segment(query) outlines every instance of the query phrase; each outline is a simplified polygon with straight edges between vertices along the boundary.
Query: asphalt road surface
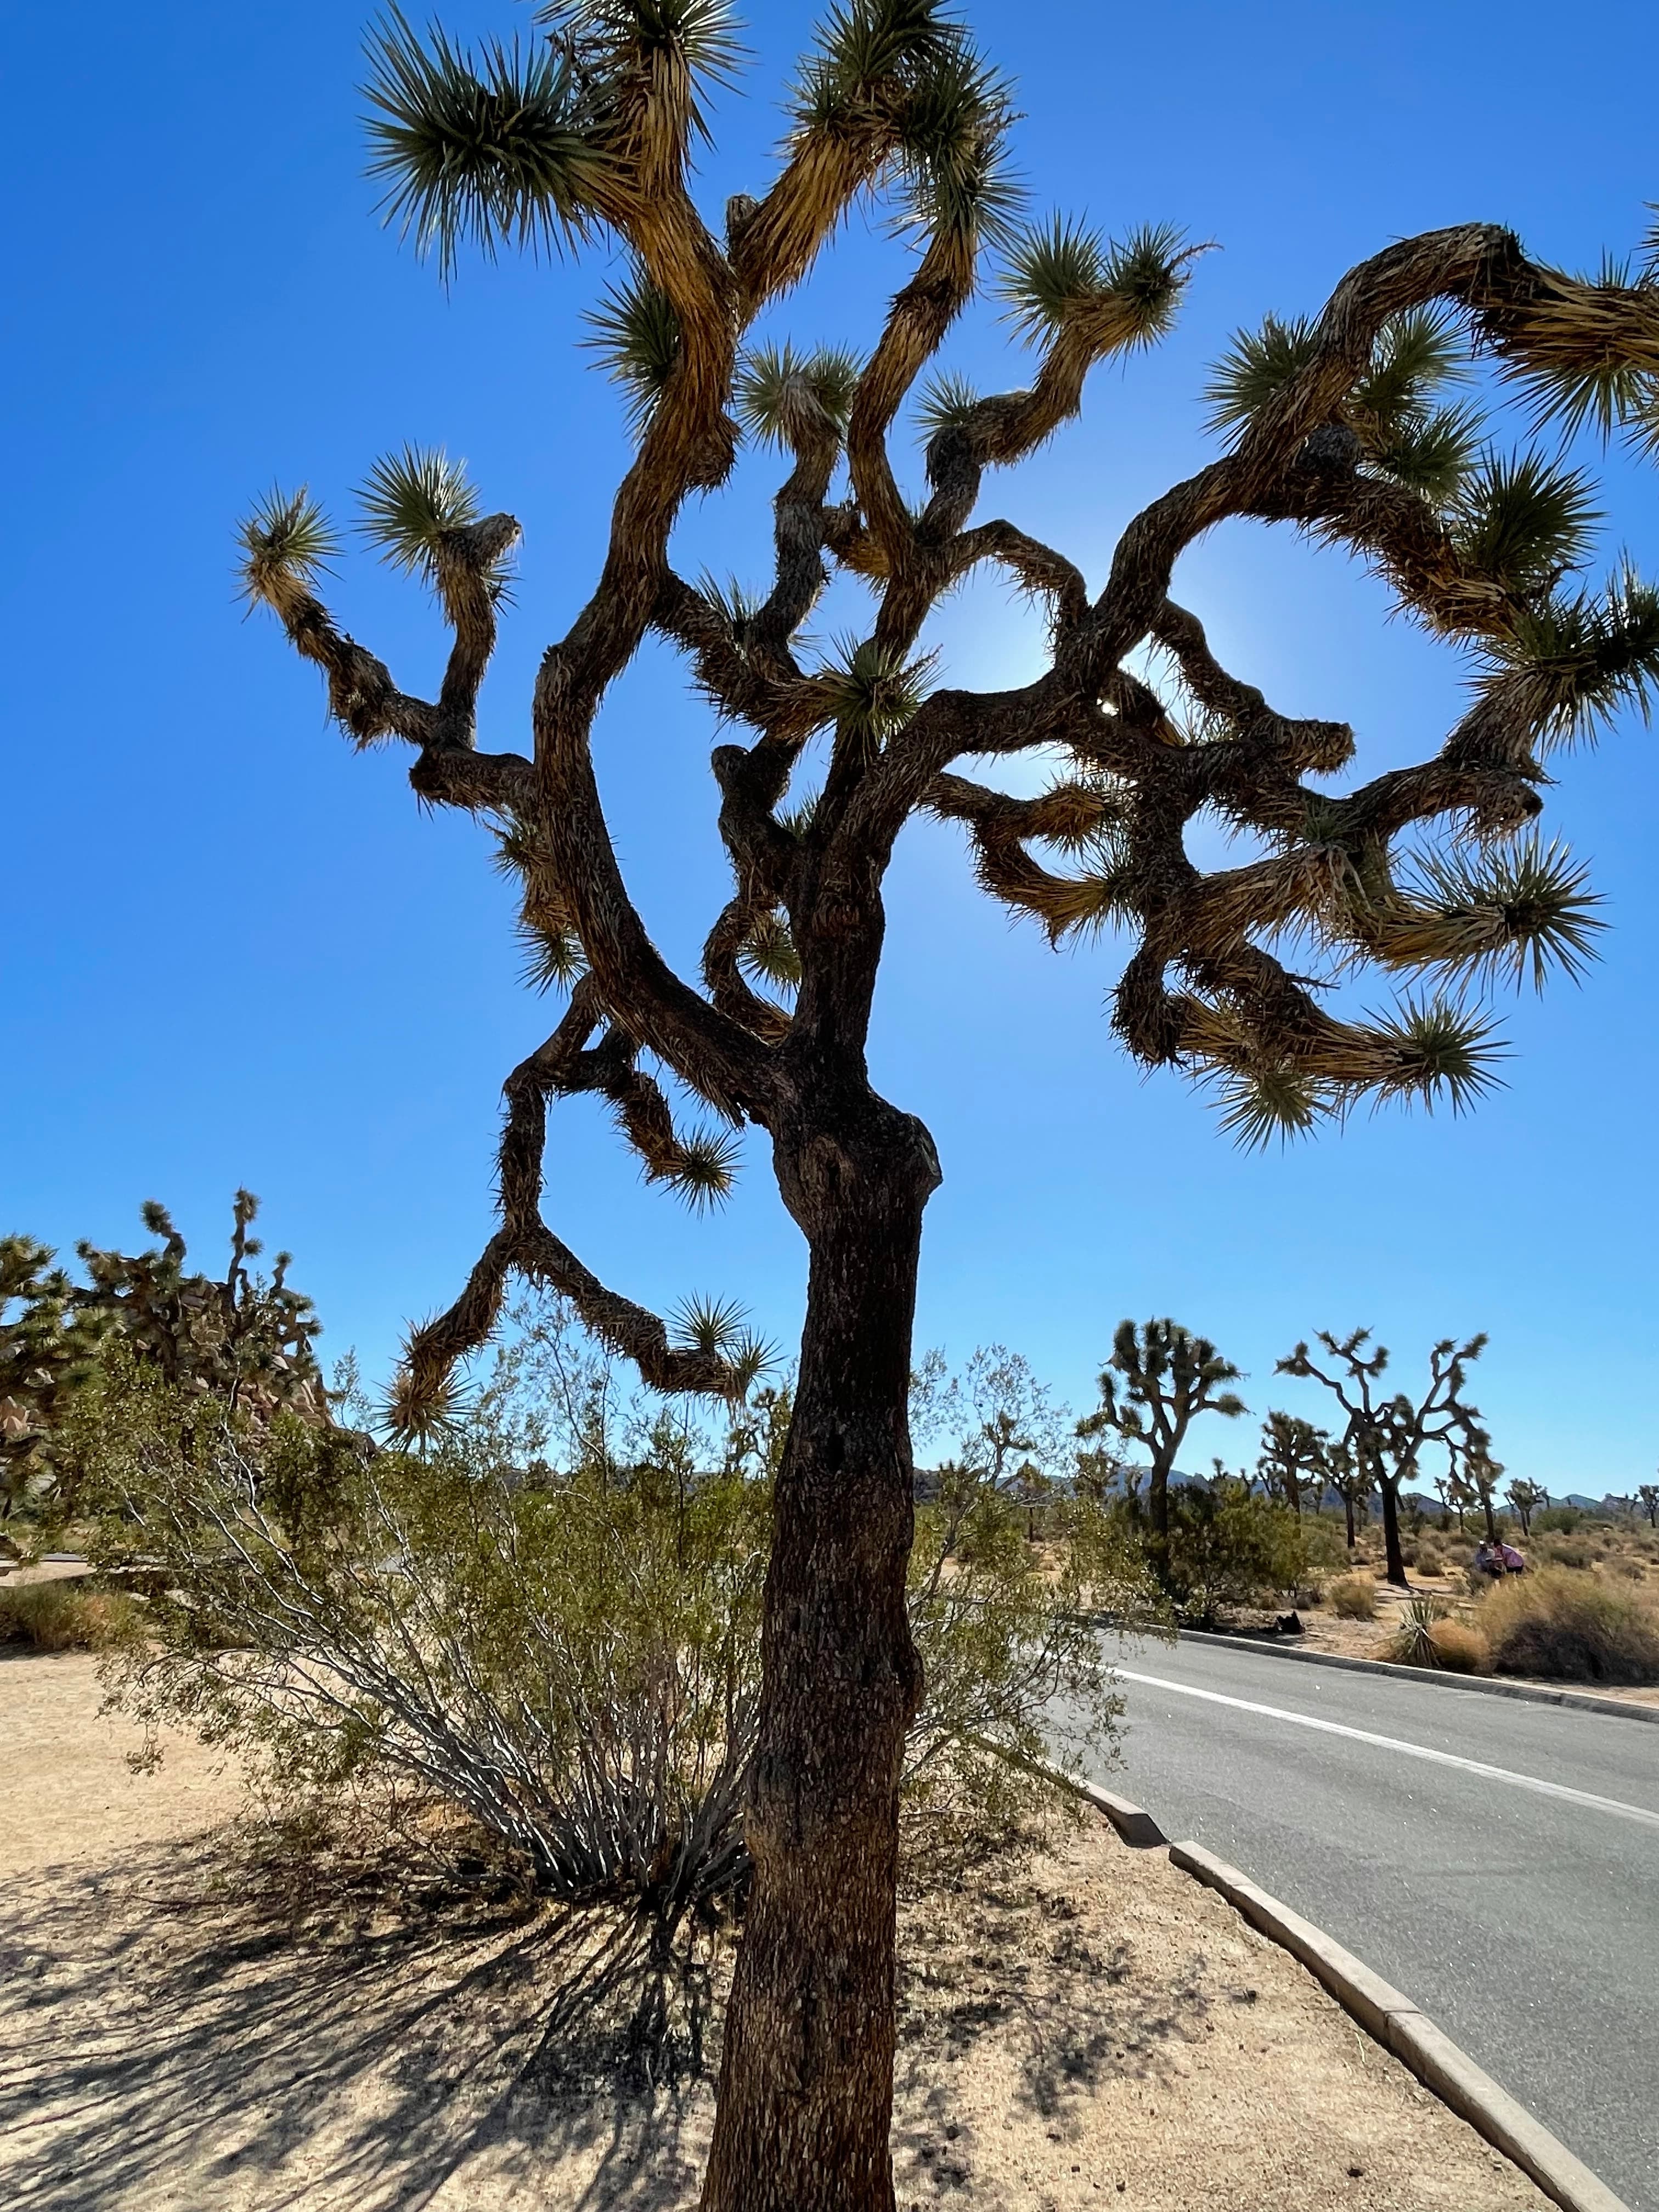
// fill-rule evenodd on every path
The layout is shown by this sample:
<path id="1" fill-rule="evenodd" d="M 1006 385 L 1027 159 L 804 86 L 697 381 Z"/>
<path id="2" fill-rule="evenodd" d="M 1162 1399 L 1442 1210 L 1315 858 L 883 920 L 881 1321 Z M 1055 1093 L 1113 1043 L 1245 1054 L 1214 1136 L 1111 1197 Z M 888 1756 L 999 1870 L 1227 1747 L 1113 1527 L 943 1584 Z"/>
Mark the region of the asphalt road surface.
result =
<path id="1" fill-rule="evenodd" d="M 1413 2001 L 1638 2212 L 1659 2212 L 1659 1725 L 1293 1662 L 1244 1649 L 1136 1642 L 1115 1653 L 1128 1701 L 1122 1765 L 1097 1778 L 1145 1807 L 1170 1836 L 1205 1844 L 1331 1935 Z"/>

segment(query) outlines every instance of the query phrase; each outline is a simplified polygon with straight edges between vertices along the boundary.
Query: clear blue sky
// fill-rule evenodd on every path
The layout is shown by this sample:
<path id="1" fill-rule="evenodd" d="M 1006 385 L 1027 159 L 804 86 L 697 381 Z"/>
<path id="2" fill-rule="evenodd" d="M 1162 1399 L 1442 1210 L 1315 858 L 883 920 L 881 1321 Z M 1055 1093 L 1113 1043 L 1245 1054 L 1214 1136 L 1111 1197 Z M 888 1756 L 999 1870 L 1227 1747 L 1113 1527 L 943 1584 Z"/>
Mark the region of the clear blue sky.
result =
<path id="1" fill-rule="evenodd" d="M 324 725 L 319 683 L 233 596 L 233 525 L 271 479 L 307 482 L 338 512 L 377 454 L 407 440 L 446 444 L 526 527 L 518 605 L 485 697 L 485 743 L 520 744 L 534 661 L 589 589 L 625 444 L 619 398 L 573 344 L 607 264 L 463 266 L 450 292 L 375 222 L 357 125 L 362 14 L 352 0 L 229 8 L 198 0 L 62 10 L 28 0 L 4 10 L 8 495 L 0 581 L 8 678 L 0 1221 L 61 1244 L 136 1237 L 140 1200 L 164 1198 L 204 1255 L 221 1246 L 233 1185 L 251 1184 L 340 1348 L 384 1370 L 404 1319 L 447 1303 L 487 1233 L 498 1084 L 549 1023 L 517 981 L 508 902 L 471 824 L 419 815 L 393 753 L 356 757 Z M 1509 1087 L 1468 1121 L 1388 1115 L 1291 1152 L 1240 1156 L 1177 1079 L 1139 1074 L 1106 1027 L 1110 944 L 1055 955 L 974 892 L 953 834 L 917 828 L 900 848 L 872 1060 L 878 1083 L 933 1127 L 947 1177 L 928 1214 L 919 1338 L 963 1358 L 979 1340 L 1008 1340 L 1081 1407 L 1121 1315 L 1169 1312 L 1212 1335 L 1250 1375 L 1249 1403 L 1315 1406 L 1270 1376 L 1273 1359 L 1318 1326 L 1375 1325 L 1410 1372 L 1436 1334 L 1490 1330 L 1480 1390 L 1500 1458 L 1554 1488 L 1630 1489 L 1659 1458 L 1653 1277 L 1659 758 L 1638 722 L 1561 763 L 1549 819 L 1594 866 L 1612 933 L 1587 983 L 1510 1007 Z M 1199 395 L 1206 368 L 1237 324 L 1314 308 L 1349 264 L 1402 233 L 1471 217 L 1507 221 L 1537 253 L 1577 265 L 1635 245 L 1658 189 L 1659 14 L 1638 0 L 1564 15 L 1534 0 L 1428 0 L 1366 8 L 975 0 L 972 21 L 1019 86 L 1021 162 L 1036 206 L 1081 210 L 1109 230 L 1165 219 L 1222 246 L 1199 264 L 1178 335 L 1155 356 L 1095 374 L 1086 419 L 994 494 L 1000 508 L 1072 550 L 1097 582 L 1127 515 L 1208 456 Z M 1231 663 L 1286 711 L 1351 719 L 1367 769 L 1432 749 L 1458 710 L 1460 673 L 1344 561 L 1241 526 L 1200 547 L 1179 577 Z M 798 1324 L 804 1259 L 757 1143 L 735 1202 L 711 1225 L 644 1189 L 599 1118 L 580 1102 L 558 1114 L 547 1205 L 559 1232 L 618 1288 L 662 1306 L 694 1289 L 739 1294 L 781 1338 Z M 665 948 L 688 957 L 723 892 L 707 773 L 708 721 L 654 651 L 617 687 L 598 743 L 624 862 Z M 813 11 L 769 0 L 750 8 L 754 64 L 705 168 L 706 206 L 764 179 L 779 84 Z M 904 262 L 878 225 L 861 223 L 780 329 L 866 344 Z M 431 682 L 441 641 L 422 594 L 361 556 L 334 592 L 343 618 L 416 689 Z M 955 681 L 1019 681 L 1039 649 L 1028 620 L 994 587 L 953 603 L 939 635 Z M 689 516 L 678 558 L 761 578 L 768 474 L 745 469 L 729 499 Z M 1659 474 L 1613 462 L 1606 540 L 1659 568 Z M 1021 380 L 989 309 L 963 325 L 949 360 L 991 389 Z M 443 16 L 461 34 L 529 27 L 513 0 L 456 0 Z M 1254 1439 L 1200 1438 L 1194 1461 Z"/>

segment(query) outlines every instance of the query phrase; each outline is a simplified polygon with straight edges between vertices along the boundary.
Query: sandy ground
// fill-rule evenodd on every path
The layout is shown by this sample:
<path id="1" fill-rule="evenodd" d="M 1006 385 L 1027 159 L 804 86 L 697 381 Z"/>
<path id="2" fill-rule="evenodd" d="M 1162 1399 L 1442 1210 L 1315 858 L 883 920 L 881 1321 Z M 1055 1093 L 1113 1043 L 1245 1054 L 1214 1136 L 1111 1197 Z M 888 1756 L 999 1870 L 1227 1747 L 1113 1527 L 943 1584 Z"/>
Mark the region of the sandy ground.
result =
<path id="1" fill-rule="evenodd" d="M 133 1777 L 123 1763 L 132 1735 L 97 1715 L 95 1662 L 71 1656 L 1 1662 L 0 2201 L 63 2212 L 544 2212 L 547 2207 L 690 2212 L 707 2145 L 729 1945 L 712 1937 L 687 1971 L 654 1978 L 618 1924 L 420 1877 L 390 1891 L 384 1869 L 340 1848 L 307 1856 L 248 1826 L 202 1829 L 234 1811 L 239 1793 L 195 1746 L 174 1743 L 160 1773 Z M 1094 1826 L 1024 1865 L 1007 1861 L 907 1901 L 895 2151 L 900 2207 L 1040 2212 L 1113 2203 L 1146 2212 L 1541 2212 L 1545 2199 L 1350 2024 L 1314 1982 L 1206 1890 Z"/>

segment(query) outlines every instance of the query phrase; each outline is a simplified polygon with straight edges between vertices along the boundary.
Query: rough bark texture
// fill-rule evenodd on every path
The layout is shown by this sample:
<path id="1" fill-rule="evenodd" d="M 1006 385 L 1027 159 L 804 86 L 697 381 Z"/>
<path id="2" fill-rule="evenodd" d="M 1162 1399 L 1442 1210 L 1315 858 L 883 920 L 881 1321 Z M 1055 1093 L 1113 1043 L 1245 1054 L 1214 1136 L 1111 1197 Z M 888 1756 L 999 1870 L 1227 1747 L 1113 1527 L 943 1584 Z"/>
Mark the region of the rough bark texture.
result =
<path id="1" fill-rule="evenodd" d="M 932 1146 L 919 1124 L 881 1107 L 854 1135 L 811 1137 L 780 1177 L 811 1223 L 808 1302 L 795 1412 L 776 1490 L 774 1545 L 766 1592 L 763 1699 L 747 1837 L 756 1870 L 727 2017 L 716 2131 L 702 2203 L 712 2212 L 891 2212 L 893 2192 L 888 2139 L 894 2048 L 894 1936 L 899 1774 L 905 1734 L 922 1689 L 904 1604 L 913 1529 L 913 1472 L 907 1407 L 922 1206 L 937 1178 Z"/>

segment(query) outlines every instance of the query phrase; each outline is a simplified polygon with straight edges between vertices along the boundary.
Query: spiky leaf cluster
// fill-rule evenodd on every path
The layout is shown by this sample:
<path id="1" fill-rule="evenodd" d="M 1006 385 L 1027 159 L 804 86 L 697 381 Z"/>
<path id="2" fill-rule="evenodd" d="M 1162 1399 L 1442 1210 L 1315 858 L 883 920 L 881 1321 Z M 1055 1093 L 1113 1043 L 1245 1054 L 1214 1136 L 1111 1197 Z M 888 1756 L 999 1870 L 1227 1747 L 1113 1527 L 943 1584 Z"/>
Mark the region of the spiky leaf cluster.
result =
<path id="1" fill-rule="evenodd" d="M 441 271 L 447 276 L 462 246 L 471 244 L 492 258 L 500 244 L 559 249 L 580 239 L 593 225 L 595 190 L 604 162 L 592 92 L 568 49 L 554 41 L 486 43 L 475 56 L 434 26 L 423 42 L 395 6 L 375 26 L 368 41 L 369 173 L 385 181 L 384 213 L 422 252 L 435 251 Z"/>
<path id="2" fill-rule="evenodd" d="M 375 463 L 357 493 L 362 532 L 390 566 L 436 584 L 454 550 L 456 535 L 480 520 L 480 503 L 462 462 L 452 462 L 442 449 L 405 446 L 399 453 L 386 455 Z"/>
<path id="3" fill-rule="evenodd" d="M 1595 937 L 1605 926 L 1595 915 L 1598 899 L 1588 888 L 1587 872 L 1558 842 L 1547 845 L 1534 833 L 1477 857 L 1457 848 L 1425 854 L 1414 863 L 1413 895 L 1432 911 L 1435 924 L 1422 949 L 1434 964 L 1492 981 L 1508 975 L 1519 989 L 1529 975 L 1540 993 L 1552 966 L 1577 981 L 1595 954 Z"/>
<path id="4" fill-rule="evenodd" d="M 1166 334 L 1175 317 L 1191 254 L 1177 229 L 1169 226 L 1145 226 L 1121 241 L 1103 242 L 1099 234 L 1078 221 L 1058 214 L 1012 240 L 1006 252 L 999 287 L 1016 325 L 1028 342 L 1043 342 L 1068 324 L 1090 316 L 1109 331 L 1115 346 L 1148 347 Z"/>
<path id="5" fill-rule="evenodd" d="M 732 1379 L 724 1395 L 737 1401 L 745 1399 L 755 1384 L 777 1364 L 777 1350 L 750 1326 L 744 1309 L 737 1302 L 694 1296 L 678 1303 L 672 1314 L 675 1334 L 683 1347 L 724 1363 Z"/>
<path id="6" fill-rule="evenodd" d="M 1449 518 L 1454 541 L 1467 566 L 1504 591 L 1522 599 L 1549 592 L 1588 558 L 1601 517 L 1584 477 L 1553 464 L 1534 451 L 1514 456 L 1488 454 L 1462 483 Z"/>
<path id="7" fill-rule="evenodd" d="M 652 1179 L 664 1182 L 683 1198 L 694 1213 L 708 1212 L 730 1195 L 742 1158 L 742 1139 L 739 1133 L 716 1126 L 702 1126 L 678 1141 L 673 1159 L 653 1175 Z"/>
<path id="8" fill-rule="evenodd" d="M 913 660 L 872 639 L 858 641 L 848 639 L 838 641 L 836 658 L 818 673 L 836 721 L 851 737 L 872 749 L 915 715 L 923 701 L 933 671 L 931 657 Z"/>
<path id="9" fill-rule="evenodd" d="M 1502 632 L 1487 640 L 1484 654 L 1493 672 L 1487 679 L 1488 692 L 1520 684 L 1545 737 L 1563 739 L 1591 733 L 1624 711 L 1634 711 L 1649 720 L 1652 691 L 1659 684 L 1659 589 L 1626 568 L 1615 576 L 1602 596 L 1553 597 L 1516 610 Z"/>
<path id="10" fill-rule="evenodd" d="M 951 232 L 965 240 L 994 238 L 1007 223 L 1019 197 L 1006 169 L 1005 142 L 1012 115 L 1006 85 L 979 58 L 963 26 L 949 15 L 940 0 L 846 0 L 831 11 L 799 80 L 792 108 L 798 133 L 852 143 L 877 139 L 890 149 L 915 218 L 931 232 Z"/>
<path id="11" fill-rule="evenodd" d="M 786 920 L 781 914 L 769 912 L 757 918 L 738 954 L 738 967 L 754 981 L 782 989 L 792 989 L 799 985 L 801 975 L 800 957 Z"/>
<path id="12" fill-rule="evenodd" d="M 582 342 L 598 354 L 605 368 L 623 386 L 631 420 L 637 431 L 648 422 L 680 357 L 682 331 L 670 298 L 642 270 L 635 270 L 623 283 L 608 286 L 587 319 L 592 335 Z"/>
<path id="13" fill-rule="evenodd" d="M 274 487 L 258 501 L 239 529 L 243 590 L 250 601 L 268 601 L 287 586 L 306 588 L 313 584 L 337 556 L 341 547 L 321 507 L 303 486 L 291 495 Z"/>
<path id="14" fill-rule="evenodd" d="M 750 349 L 741 356 L 734 382 L 733 403 L 738 419 L 747 434 L 757 441 L 787 450 L 796 448 L 830 431 L 840 438 L 845 435 L 860 369 L 856 356 L 843 349 L 824 349 L 799 356 L 787 343 Z"/>

